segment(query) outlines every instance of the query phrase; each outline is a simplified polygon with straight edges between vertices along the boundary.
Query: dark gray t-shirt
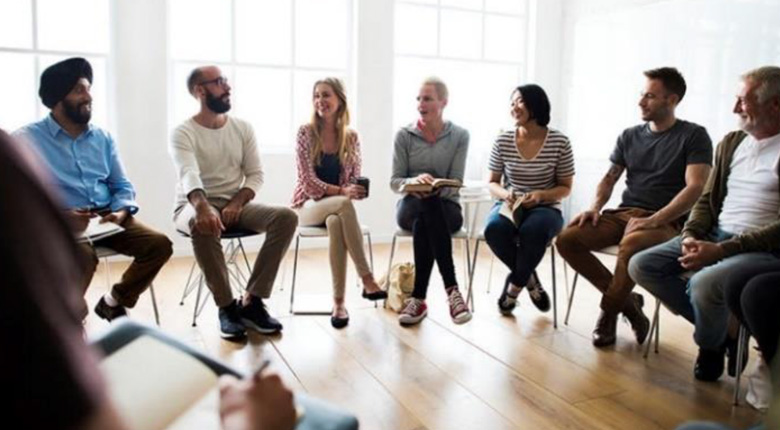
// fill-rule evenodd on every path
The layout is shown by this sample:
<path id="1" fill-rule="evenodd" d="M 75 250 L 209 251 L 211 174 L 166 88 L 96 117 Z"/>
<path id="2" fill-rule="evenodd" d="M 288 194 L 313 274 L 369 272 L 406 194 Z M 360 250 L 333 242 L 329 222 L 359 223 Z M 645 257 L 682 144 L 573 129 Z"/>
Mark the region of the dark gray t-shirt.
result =
<path id="1" fill-rule="evenodd" d="M 622 133 L 610 158 L 611 163 L 626 167 L 626 186 L 620 207 L 634 207 L 656 211 L 667 205 L 685 186 L 685 171 L 688 164 L 704 164 L 711 165 L 713 152 L 711 140 L 705 128 L 696 124 L 678 119 L 670 129 L 660 133 L 652 132 L 648 123 L 629 128 Z"/>

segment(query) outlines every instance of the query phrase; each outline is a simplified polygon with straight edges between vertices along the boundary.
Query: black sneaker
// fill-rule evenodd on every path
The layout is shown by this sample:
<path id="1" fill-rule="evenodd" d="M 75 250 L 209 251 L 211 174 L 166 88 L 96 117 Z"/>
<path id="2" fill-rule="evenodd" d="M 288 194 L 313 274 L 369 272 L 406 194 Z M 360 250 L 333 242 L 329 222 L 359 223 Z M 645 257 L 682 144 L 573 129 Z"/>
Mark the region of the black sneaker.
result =
<path id="1" fill-rule="evenodd" d="M 120 305 L 113 307 L 107 304 L 102 296 L 94 309 L 95 313 L 101 318 L 106 320 L 110 322 L 115 319 L 127 315 L 127 311 L 124 307 Z"/>
<path id="2" fill-rule="evenodd" d="M 241 318 L 240 309 L 241 309 L 238 303 L 234 300 L 229 305 L 219 308 L 219 312 L 220 334 L 223 339 L 238 339 L 246 337 L 246 330 Z"/>
<path id="3" fill-rule="evenodd" d="M 242 307 L 240 311 L 241 319 L 246 327 L 257 331 L 263 334 L 274 334 L 280 332 L 284 326 L 276 319 L 270 316 L 261 299 L 255 296 L 251 296 L 249 304 Z"/>
<path id="4" fill-rule="evenodd" d="M 699 353 L 695 363 L 694 374 L 695 378 L 702 381 L 708 381 L 710 382 L 717 381 L 723 373 L 724 369 L 724 350 L 714 350 L 699 349 Z"/>
<path id="5" fill-rule="evenodd" d="M 512 277 L 510 273 L 506 278 L 504 287 L 500 296 L 498 300 L 498 307 L 501 314 L 505 316 L 510 316 L 515 308 L 517 301 L 517 296 L 521 290 L 517 289 L 512 289 L 516 291 L 510 291 L 511 286 L 512 286 L 510 278 Z M 511 294 L 514 292 L 515 294 Z"/>
<path id="6" fill-rule="evenodd" d="M 532 302 L 541 312 L 545 312 L 549 311 L 551 307 L 551 303 L 548 295 L 541 285 L 535 272 L 533 272 L 529 278 L 528 283 L 526 287 Z"/>

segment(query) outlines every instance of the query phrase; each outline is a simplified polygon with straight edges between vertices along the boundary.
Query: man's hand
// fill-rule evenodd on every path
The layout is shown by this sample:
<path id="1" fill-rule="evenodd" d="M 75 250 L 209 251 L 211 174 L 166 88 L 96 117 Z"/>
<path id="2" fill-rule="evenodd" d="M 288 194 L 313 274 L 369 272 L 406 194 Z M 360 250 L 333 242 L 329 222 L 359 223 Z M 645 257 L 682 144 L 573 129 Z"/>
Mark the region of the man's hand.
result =
<path id="1" fill-rule="evenodd" d="M 652 217 L 638 218 L 631 217 L 628 222 L 626 228 L 624 232 L 624 236 L 636 231 L 650 229 L 654 229 L 659 227 L 658 223 L 653 220 Z"/>
<path id="2" fill-rule="evenodd" d="M 129 211 L 125 209 L 121 209 L 121 210 L 107 214 L 101 218 L 100 223 L 110 222 L 114 223 L 118 225 L 122 225 L 129 215 Z"/>
<path id="3" fill-rule="evenodd" d="M 712 264 L 724 258 L 725 253 L 721 247 L 716 243 L 698 240 L 688 237 L 683 240 L 682 245 L 682 249 L 683 255 L 677 259 L 683 268 L 690 270 L 697 270 Z"/>
<path id="4" fill-rule="evenodd" d="M 219 212 L 214 207 L 207 203 L 200 204 L 195 207 L 196 211 L 195 223 L 193 227 L 193 230 L 203 234 L 219 237 L 221 236 L 221 232 L 225 230 L 225 227 L 221 220 Z"/>
<path id="5" fill-rule="evenodd" d="M 223 231 L 225 227 L 231 227 L 239 221 L 242 210 L 244 205 L 239 202 L 231 201 L 221 210 L 221 219 L 223 226 Z"/>
<path id="6" fill-rule="evenodd" d="M 220 380 L 220 416 L 224 430 L 282 430 L 293 429 L 296 422 L 296 412 L 291 391 L 284 386 L 278 375 L 261 376 L 257 374 L 250 379 L 239 380 L 230 376 L 223 376 Z"/>
<path id="7" fill-rule="evenodd" d="M 593 227 L 597 226 L 600 216 L 600 212 L 596 210 L 591 209 L 583 212 L 578 215 L 570 222 L 569 226 L 577 225 L 579 227 L 583 227 L 586 223 L 590 222 Z"/>
<path id="8" fill-rule="evenodd" d="M 89 210 L 83 209 L 74 209 L 66 212 L 67 218 L 74 232 L 80 233 L 85 231 L 89 223 L 90 219 L 95 216 Z"/>
<path id="9" fill-rule="evenodd" d="M 341 188 L 341 194 L 347 197 L 352 200 L 360 200 L 366 197 L 366 191 L 364 187 L 360 185 L 356 184 L 351 184 Z"/>

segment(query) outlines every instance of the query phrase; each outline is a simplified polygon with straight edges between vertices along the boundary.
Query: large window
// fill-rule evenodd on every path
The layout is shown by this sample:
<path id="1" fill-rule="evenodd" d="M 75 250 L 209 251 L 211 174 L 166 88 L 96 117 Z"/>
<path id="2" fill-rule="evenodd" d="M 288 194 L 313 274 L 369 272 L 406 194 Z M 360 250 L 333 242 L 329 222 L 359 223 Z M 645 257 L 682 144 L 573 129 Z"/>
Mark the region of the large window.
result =
<path id="1" fill-rule="evenodd" d="M 484 178 L 490 148 L 496 135 L 504 128 L 512 126 L 509 110 L 510 92 L 518 85 L 525 74 L 526 58 L 527 4 L 526 0 L 395 0 L 395 55 L 394 124 L 400 127 L 413 121 L 416 117 L 415 100 L 420 83 L 426 76 L 435 75 L 443 79 L 449 87 L 450 99 L 444 117 L 468 129 L 471 135 L 467 178 Z"/>
<path id="2" fill-rule="evenodd" d="M 108 119 L 107 91 L 108 87 L 107 58 L 109 50 L 109 2 L 103 0 L 0 0 L 0 72 L 0 79 L 4 84 L 3 100 L 0 104 L 0 127 L 10 131 L 40 118 L 49 112 L 38 97 L 39 78 L 42 71 L 51 64 L 69 57 L 78 56 L 87 58 L 93 66 L 93 122 L 101 126 L 111 128 Z"/>
<path id="3" fill-rule="evenodd" d="M 344 79 L 347 86 L 351 88 L 352 0 L 282 0 L 266 1 L 244 0 L 170 0 L 170 48 L 174 65 L 170 85 L 173 101 L 171 119 L 173 127 L 198 111 L 198 104 L 187 91 L 186 78 L 194 67 L 209 64 L 218 65 L 229 79 L 232 87 L 233 114 L 252 123 L 262 151 L 292 151 L 295 133 L 300 124 L 308 121 L 311 113 L 311 89 L 313 82 L 322 77 L 335 76 Z"/>

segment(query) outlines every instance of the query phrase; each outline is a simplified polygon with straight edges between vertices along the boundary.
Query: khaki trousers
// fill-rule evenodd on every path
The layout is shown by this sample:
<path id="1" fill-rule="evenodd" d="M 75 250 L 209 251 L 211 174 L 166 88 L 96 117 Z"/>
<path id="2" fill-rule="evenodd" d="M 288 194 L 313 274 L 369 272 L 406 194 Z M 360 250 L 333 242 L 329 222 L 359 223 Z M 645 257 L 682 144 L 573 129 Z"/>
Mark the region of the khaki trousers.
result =
<path id="1" fill-rule="evenodd" d="M 635 284 L 628 274 L 627 270 L 629 259 L 638 252 L 660 243 L 665 242 L 680 233 L 681 223 L 675 222 L 652 229 L 636 231 L 628 235 L 624 235 L 625 229 L 630 218 L 643 218 L 652 215 L 653 211 L 636 208 L 622 208 L 613 210 L 605 210 L 600 217 L 598 224 L 594 227 L 590 222 L 581 227 L 574 225 L 566 228 L 557 236 L 556 245 L 559 253 L 572 268 L 602 292 L 601 309 L 607 312 L 620 313 Z M 612 274 L 592 252 L 614 245 L 619 246 L 616 265 Z"/>
<path id="2" fill-rule="evenodd" d="M 267 234 L 256 260 L 246 288 L 249 293 L 261 298 L 270 297 L 275 279 L 280 265 L 293 237 L 297 224 L 297 217 L 294 211 L 285 207 L 270 206 L 251 202 L 244 206 L 234 229 L 244 229 Z M 216 236 L 193 231 L 195 220 L 195 209 L 190 203 L 175 210 L 174 221 L 177 229 L 190 234 L 196 260 L 203 274 L 218 307 L 228 306 L 234 298 L 230 287 L 228 270 L 226 265 L 220 238 Z M 208 198 L 209 203 L 218 212 L 228 204 L 230 200 L 218 198 Z"/>
<path id="3" fill-rule="evenodd" d="M 111 295 L 124 307 L 131 308 L 135 305 L 140 295 L 147 289 L 162 267 L 172 255 L 172 243 L 167 236 L 144 225 L 132 216 L 128 216 L 122 225 L 124 231 L 106 238 L 96 241 L 94 245 L 111 249 L 120 254 L 134 257 L 133 262 L 123 274 L 120 281 L 112 286 Z M 93 245 L 86 243 L 80 243 L 79 247 L 87 264 L 84 279 L 83 288 L 85 292 L 89 285 L 99 262 Z M 87 316 L 87 306 L 85 301 L 82 316 Z"/>
<path id="4" fill-rule="evenodd" d="M 360 277 L 371 274 L 371 270 L 366 258 L 363 245 L 363 237 L 354 206 L 349 198 L 342 196 L 330 196 L 317 201 L 309 200 L 298 210 L 299 222 L 301 226 L 320 226 L 324 224 L 328 230 L 329 240 L 329 254 L 334 294 L 334 298 L 343 299 L 345 294 L 347 265 L 347 254 L 348 252 Z"/>

